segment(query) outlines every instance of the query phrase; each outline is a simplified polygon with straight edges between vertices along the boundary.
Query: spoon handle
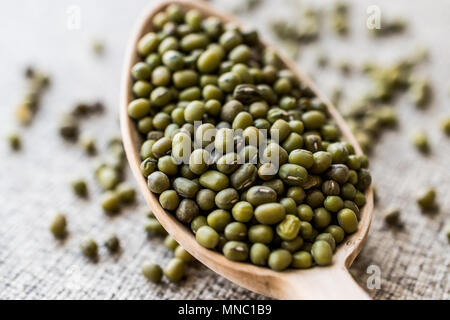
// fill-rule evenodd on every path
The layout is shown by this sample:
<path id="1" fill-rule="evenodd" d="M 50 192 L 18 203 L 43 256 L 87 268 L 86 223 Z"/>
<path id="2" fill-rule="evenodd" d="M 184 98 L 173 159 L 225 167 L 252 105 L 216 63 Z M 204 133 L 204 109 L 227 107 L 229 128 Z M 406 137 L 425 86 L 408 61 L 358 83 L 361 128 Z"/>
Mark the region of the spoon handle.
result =
<path id="1" fill-rule="evenodd" d="M 279 298 L 283 299 L 326 300 L 371 300 L 371 297 L 356 282 L 345 267 L 336 267 L 316 267 L 315 270 L 308 270 L 313 272 L 308 272 L 307 276 L 303 276 L 302 273 L 293 273 L 288 277 L 288 281 L 283 286 L 287 289 L 283 289 Z"/>

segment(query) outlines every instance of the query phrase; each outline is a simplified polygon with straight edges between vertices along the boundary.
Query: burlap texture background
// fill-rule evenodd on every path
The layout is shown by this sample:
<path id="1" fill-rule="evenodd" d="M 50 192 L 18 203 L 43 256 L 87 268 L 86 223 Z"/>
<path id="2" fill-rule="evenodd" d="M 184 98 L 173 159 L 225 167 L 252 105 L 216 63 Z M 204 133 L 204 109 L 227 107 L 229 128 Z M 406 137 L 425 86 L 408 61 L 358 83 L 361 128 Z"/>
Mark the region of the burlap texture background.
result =
<path id="1" fill-rule="evenodd" d="M 98 205 L 100 192 L 93 179 L 94 160 L 84 156 L 78 147 L 62 141 L 57 135 L 57 118 L 77 101 L 104 100 L 108 108 L 106 115 L 83 122 L 82 131 L 98 136 L 99 148 L 104 151 L 107 139 L 119 132 L 117 119 L 118 91 L 124 45 L 140 9 L 147 4 L 148 0 L 124 1 L 44 1 L 21 0 L 0 3 L 0 76 L 1 100 L 0 133 L 2 137 L 16 127 L 12 109 L 26 89 L 21 71 L 29 62 L 52 74 L 52 87 L 43 99 L 42 108 L 31 127 L 21 130 L 24 142 L 23 152 L 12 154 L 5 143 L 0 143 L 0 299 L 264 299 L 229 282 L 199 264 L 190 267 L 187 280 L 178 285 L 165 282 L 159 285 L 148 284 L 139 272 L 141 264 L 146 258 L 164 264 L 171 256 L 159 239 L 149 241 L 143 230 L 146 209 L 141 200 L 114 218 L 105 216 Z M 434 101 L 428 111 L 417 111 L 404 98 L 397 103 L 401 121 L 399 128 L 384 135 L 372 159 L 372 171 L 380 198 L 367 244 L 350 271 L 364 287 L 369 276 L 366 269 L 371 265 L 378 266 L 381 273 L 381 288 L 368 291 L 374 299 L 448 299 L 450 295 L 450 246 L 441 231 L 444 221 L 450 219 L 450 140 L 437 129 L 439 115 L 450 112 L 448 90 L 450 76 L 448 54 L 448 16 L 450 3 L 443 1 L 378 1 L 355 1 L 352 10 L 352 34 L 348 41 L 325 35 L 322 44 L 331 59 L 348 58 L 355 63 L 367 58 L 383 61 L 402 56 L 414 44 L 424 44 L 431 47 L 431 60 L 422 71 L 431 77 L 435 86 Z M 369 39 L 365 27 L 366 9 L 369 4 L 379 4 L 388 17 L 397 14 L 410 18 L 412 24 L 406 35 L 376 42 Z M 101 242 L 109 231 L 116 231 L 122 241 L 123 251 L 118 257 L 111 257 L 102 246 L 98 264 L 89 263 L 81 256 L 78 245 L 82 236 L 89 235 Z M 434 214 L 421 214 L 414 201 L 414 195 L 424 186 L 437 186 L 440 210 Z M 264 31 L 268 13 L 290 11 L 283 1 L 266 1 L 263 7 L 245 16 L 250 24 Z M 434 151 L 427 158 L 417 154 L 408 141 L 411 129 L 427 127 Z M 49 220 L 57 210 L 68 215 L 70 235 L 64 243 L 55 242 L 48 231 Z M 383 210 L 391 205 L 402 208 L 403 229 L 389 230 L 380 218 Z M 79 200 L 74 197 L 67 182 L 73 176 L 82 176 L 89 180 L 90 200 Z M 66 25 L 72 4 L 81 10 L 81 30 L 69 30 Z M 107 43 L 104 58 L 95 57 L 89 49 L 91 41 L 97 36 Z M 327 71 L 320 71 L 315 77 L 321 87 L 329 88 L 338 79 Z M 314 71 L 311 50 L 305 48 L 299 64 L 310 72 Z M 228 1 L 218 1 L 218 7 L 229 7 Z"/>

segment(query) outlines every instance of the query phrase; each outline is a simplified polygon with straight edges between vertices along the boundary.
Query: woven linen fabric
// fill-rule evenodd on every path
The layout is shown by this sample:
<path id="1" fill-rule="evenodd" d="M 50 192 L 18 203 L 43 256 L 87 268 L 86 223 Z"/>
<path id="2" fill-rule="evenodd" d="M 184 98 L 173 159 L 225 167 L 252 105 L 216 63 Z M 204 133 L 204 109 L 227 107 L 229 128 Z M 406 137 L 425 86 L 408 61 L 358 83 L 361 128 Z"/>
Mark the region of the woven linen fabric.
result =
<path id="1" fill-rule="evenodd" d="M 58 119 L 78 101 L 104 101 L 107 107 L 105 114 L 82 121 L 81 132 L 97 138 L 100 157 L 105 152 L 108 139 L 119 134 L 118 115 L 119 83 L 125 44 L 139 11 L 147 4 L 147 0 L 125 1 L 43 1 L 22 0 L 13 2 L 3 1 L 0 5 L 0 71 L 1 102 L 0 137 L 15 129 L 23 137 L 23 151 L 12 153 L 4 141 L 0 145 L 0 299 L 266 299 L 234 284 L 196 262 L 188 267 L 187 280 L 175 285 L 164 280 L 161 284 L 151 284 L 139 273 L 143 261 L 150 260 L 165 265 L 172 255 L 164 246 L 161 238 L 148 239 L 143 229 L 147 209 L 141 198 L 114 217 L 104 215 L 99 204 L 101 192 L 93 177 L 95 158 L 86 156 L 78 146 L 64 141 L 57 135 Z M 417 111 L 405 98 L 396 103 L 400 121 L 398 128 L 382 135 L 371 159 L 371 169 L 379 198 L 366 245 L 350 270 L 356 280 L 375 299 L 450 299 L 450 245 L 441 231 L 445 221 L 450 220 L 450 139 L 438 130 L 438 119 L 443 113 L 450 114 L 447 90 L 449 76 L 448 43 L 442 43 L 448 23 L 445 13 L 450 9 L 450 4 L 444 1 L 420 2 L 379 0 L 379 1 L 352 1 L 352 34 L 349 40 L 326 35 L 320 42 L 333 59 L 346 58 L 355 64 L 369 58 L 385 62 L 402 56 L 412 40 L 419 39 L 431 48 L 431 60 L 423 69 L 435 86 L 433 101 L 428 111 Z M 52 75 L 52 83 L 31 126 L 23 129 L 16 124 L 12 110 L 26 91 L 23 70 L 28 63 L 48 72 Z M 369 4 L 379 5 L 387 14 L 418 17 L 410 27 L 406 38 L 370 40 L 365 29 L 366 9 Z M 280 1 L 265 1 L 261 7 L 243 15 L 246 21 L 257 27 L 271 38 L 266 22 L 268 13 L 288 11 L 288 5 L 275 7 Z M 439 211 L 429 214 L 421 213 L 415 202 L 415 195 L 425 186 L 437 186 Z M 334 79 L 327 72 L 315 70 L 311 50 L 304 48 L 299 65 L 312 75 L 322 88 L 329 88 Z M 416 153 L 409 141 L 411 131 L 417 128 L 427 129 L 433 152 L 427 157 Z M 55 241 L 48 230 L 50 219 L 59 210 L 67 215 L 69 235 L 65 241 Z M 100 245 L 98 263 L 91 263 L 80 254 L 79 243 L 84 236 L 92 236 Z M 78 176 L 86 178 L 89 185 L 89 199 L 83 200 L 73 196 L 68 180 Z M 382 219 L 382 212 L 393 206 L 401 209 L 402 228 L 387 228 Z M 122 251 L 116 256 L 110 255 L 102 244 L 108 232 L 116 232 L 121 240 Z M 102 39 L 106 45 L 103 57 L 95 56 L 90 47 L 94 38 Z M 79 29 L 67 22 L 75 11 L 81 15 Z M 216 1 L 219 8 L 228 8 L 229 1 Z M 135 184 L 128 171 L 126 179 Z M 355 46 L 349 53 L 348 45 Z M 324 7 L 332 1 L 323 1 Z"/>

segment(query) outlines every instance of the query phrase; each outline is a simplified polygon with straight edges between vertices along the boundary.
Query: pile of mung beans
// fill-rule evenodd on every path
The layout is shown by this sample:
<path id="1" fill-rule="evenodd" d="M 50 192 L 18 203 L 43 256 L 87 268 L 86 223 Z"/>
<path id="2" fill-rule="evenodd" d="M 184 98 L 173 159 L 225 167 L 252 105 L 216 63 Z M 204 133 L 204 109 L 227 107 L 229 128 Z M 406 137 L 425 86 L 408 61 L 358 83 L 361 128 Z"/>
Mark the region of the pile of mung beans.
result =
<path id="1" fill-rule="evenodd" d="M 244 261 L 278 270 L 332 264 L 332 253 L 347 235 L 357 231 L 361 208 L 365 205 L 364 191 L 372 184 L 365 155 L 357 155 L 352 145 L 341 139 L 339 129 L 329 116 L 326 105 L 283 64 L 275 51 L 262 45 L 255 31 L 243 31 L 234 24 L 222 23 L 217 17 L 204 17 L 196 10 L 183 11 L 178 5 L 169 5 L 165 10 L 155 15 L 152 21 L 152 31 L 144 35 L 137 44 L 137 52 L 141 58 L 131 69 L 133 99 L 128 106 L 128 114 L 136 123 L 136 127 L 143 139 L 140 152 L 142 160 L 141 168 L 151 191 L 157 196 L 162 207 L 191 229 L 200 245 L 213 250 L 221 251 L 229 260 Z"/>

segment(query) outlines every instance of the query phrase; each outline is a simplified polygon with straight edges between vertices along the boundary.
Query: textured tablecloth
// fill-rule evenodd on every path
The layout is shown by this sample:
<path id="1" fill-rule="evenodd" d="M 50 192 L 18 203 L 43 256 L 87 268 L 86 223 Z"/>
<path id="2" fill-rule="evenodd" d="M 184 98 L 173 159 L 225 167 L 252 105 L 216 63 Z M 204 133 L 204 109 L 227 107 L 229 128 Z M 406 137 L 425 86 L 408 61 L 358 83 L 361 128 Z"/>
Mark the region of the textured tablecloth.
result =
<path id="1" fill-rule="evenodd" d="M 119 81 L 125 44 L 135 19 L 148 0 L 122 1 L 83 1 L 19 0 L 0 2 L 0 93 L 1 97 L 0 136 L 17 129 L 23 135 L 23 152 L 11 153 L 3 138 L 0 150 L 0 299 L 261 299 L 265 297 L 246 291 L 197 263 L 188 268 L 188 279 L 179 284 L 164 283 L 157 285 L 149 284 L 140 273 L 140 266 L 146 258 L 164 264 L 172 257 L 159 239 L 148 240 L 143 229 L 146 209 L 142 199 L 113 219 L 103 214 L 99 204 L 100 191 L 93 179 L 94 160 L 86 157 L 78 147 L 61 140 L 57 133 L 57 118 L 79 101 L 104 101 L 108 108 L 105 116 L 93 118 L 83 122 L 82 131 L 97 136 L 100 150 L 105 150 L 106 140 L 119 133 L 118 114 Z M 396 103 L 400 116 L 400 127 L 383 135 L 372 159 L 372 170 L 379 198 L 367 244 L 350 270 L 363 288 L 370 276 L 366 269 L 372 265 L 379 268 L 382 287 L 368 291 L 374 299 L 450 299 L 450 246 L 441 231 L 444 221 L 450 219 L 450 140 L 437 129 L 438 117 L 444 113 L 450 114 L 448 90 L 450 73 L 448 32 L 450 5 L 448 1 L 365 1 L 353 1 L 350 37 L 343 39 L 322 32 L 320 43 L 301 47 L 299 65 L 314 75 L 319 85 L 327 91 L 342 79 L 332 68 L 316 71 L 313 61 L 314 52 L 320 45 L 334 63 L 343 58 L 357 64 L 368 58 L 382 63 L 404 55 L 417 44 L 430 46 L 431 58 L 421 71 L 431 77 L 435 87 L 433 103 L 427 111 L 418 111 L 403 98 Z M 13 108 L 19 101 L 26 88 L 22 71 L 28 63 L 52 73 L 52 86 L 42 99 L 42 107 L 31 127 L 24 129 L 17 128 L 13 115 Z M 412 23 L 405 35 L 376 41 L 369 39 L 365 25 L 367 5 L 378 4 L 387 17 L 398 15 L 408 17 Z M 88 234 L 101 242 L 109 231 L 116 231 L 122 242 L 123 252 L 117 257 L 110 256 L 101 246 L 99 263 L 90 263 L 80 254 L 79 241 Z M 261 8 L 242 15 L 247 23 L 264 31 L 269 18 L 292 16 L 287 1 L 265 1 Z M 422 214 L 414 202 L 415 194 L 424 186 L 438 186 L 439 211 L 433 214 Z M 431 156 L 425 157 L 415 152 L 408 139 L 411 129 L 427 128 L 433 149 Z M 67 213 L 69 236 L 63 243 L 55 241 L 48 231 L 49 221 L 56 211 Z M 383 210 L 391 205 L 402 208 L 403 228 L 392 230 L 386 227 L 381 218 Z M 79 200 L 72 194 L 68 181 L 73 176 L 83 176 L 89 181 L 89 200 Z M 75 8 L 81 13 L 81 28 L 73 31 L 67 27 L 68 18 Z M 94 38 L 102 39 L 106 46 L 104 57 L 96 57 L 89 48 Z M 346 81 L 345 89 L 350 98 L 358 93 L 359 78 L 351 76 Z M 216 1 L 218 7 L 230 8 L 230 1 Z M 320 5 L 333 3 L 329 1 L 316 2 Z"/>

